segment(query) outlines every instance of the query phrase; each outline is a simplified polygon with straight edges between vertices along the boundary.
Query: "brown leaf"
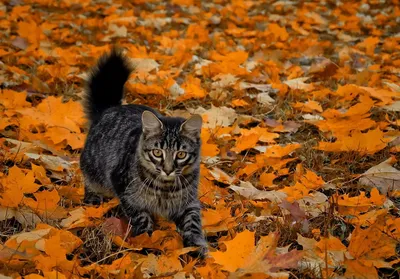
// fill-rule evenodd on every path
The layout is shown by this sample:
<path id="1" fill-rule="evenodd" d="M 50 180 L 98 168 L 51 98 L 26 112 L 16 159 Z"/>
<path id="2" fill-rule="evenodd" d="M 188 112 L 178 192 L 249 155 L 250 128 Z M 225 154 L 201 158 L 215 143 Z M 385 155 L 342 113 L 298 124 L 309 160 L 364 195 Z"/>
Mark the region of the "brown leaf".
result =
<path id="1" fill-rule="evenodd" d="M 275 203 L 279 203 L 283 201 L 282 200 L 286 198 L 286 194 L 282 192 L 271 190 L 273 191 L 263 191 L 259 190 L 253 186 L 250 182 L 245 182 L 241 181 L 240 186 L 231 185 L 229 188 L 236 192 L 242 196 L 248 199 L 255 200 L 264 200 L 266 199 L 271 201 Z"/>
<path id="2" fill-rule="evenodd" d="M 397 160 L 393 157 L 390 158 L 375 166 L 366 171 L 363 175 L 359 180 L 360 184 L 368 186 L 375 187 L 379 189 L 381 193 L 386 194 L 391 191 L 396 190 L 400 190 L 400 171 L 392 166 Z"/>

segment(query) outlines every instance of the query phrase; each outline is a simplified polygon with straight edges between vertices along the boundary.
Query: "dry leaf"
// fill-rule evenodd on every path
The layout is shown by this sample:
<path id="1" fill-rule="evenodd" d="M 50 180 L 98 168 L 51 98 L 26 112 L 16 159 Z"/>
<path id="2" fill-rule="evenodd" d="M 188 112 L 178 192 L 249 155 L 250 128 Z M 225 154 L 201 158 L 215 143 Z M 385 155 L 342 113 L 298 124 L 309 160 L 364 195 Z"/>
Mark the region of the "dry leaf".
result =
<path id="1" fill-rule="evenodd" d="M 400 195 L 397 156 L 399 152 L 400 51 L 396 23 L 399 13 L 397 2 L 369 1 L 341 1 L 339 5 L 327 5 L 322 1 L 274 1 L 266 6 L 265 1 L 198 1 L 191 0 L 153 1 L 91 1 L 87 0 L 31 1 L 12 0 L 0 5 L 0 34 L 5 40 L 0 49 L 0 219 L 2 245 L 0 249 L 0 278 L 154 278 L 291 278 L 294 274 L 299 278 L 396 278 L 399 263 L 396 240 L 400 239 L 400 220 L 396 207 Z M 117 209 L 118 198 L 95 205 L 84 204 L 84 184 L 79 166 L 79 158 L 88 129 L 82 106 L 90 68 L 101 55 L 110 51 L 114 44 L 121 49 L 135 69 L 125 85 L 123 104 L 139 104 L 151 106 L 165 115 L 186 118 L 195 113 L 202 116 L 200 171 L 198 190 L 203 229 L 211 245 L 208 257 L 202 261 L 193 258 L 193 248 L 185 248 L 174 222 L 156 218 L 153 234 L 134 237 L 128 235 L 123 212 Z M 281 228 L 279 239 L 276 233 L 264 234 L 274 227 Z"/>
<path id="2" fill-rule="evenodd" d="M 241 181 L 240 186 L 237 186 L 233 185 L 229 187 L 231 189 L 247 199 L 256 200 L 264 200 L 266 199 L 271 201 L 275 203 L 279 203 L 286 198 L 286 194 L 282 192 L 276 191 L 263 191 L 259 190 L 253 186 L 250 182 L 245 182 Z"/>
<path id="3" fill-rule="evenodd" d="M 284 81 L 284 83 L 290 87 L 292 89 L 298 89 L 306 91 L 310 91 L 315 87 L 311 84 L 309 84 L 303 83 L 309 79 L 308 77 L 303 77 L 305 78 L 300 78 Z"/>
<path id="4" fill-rule="evenodd" d="M 392 166 L 396 161 L 394 157 L 392 157 L 375 166 L 366 171 L 360 179 L 359 182 L 363 185 L 374 187 L 380 190 L 381 193 L 386 194 L 390 191 L 396 190 L 400 190 L 400 171 Z"/>

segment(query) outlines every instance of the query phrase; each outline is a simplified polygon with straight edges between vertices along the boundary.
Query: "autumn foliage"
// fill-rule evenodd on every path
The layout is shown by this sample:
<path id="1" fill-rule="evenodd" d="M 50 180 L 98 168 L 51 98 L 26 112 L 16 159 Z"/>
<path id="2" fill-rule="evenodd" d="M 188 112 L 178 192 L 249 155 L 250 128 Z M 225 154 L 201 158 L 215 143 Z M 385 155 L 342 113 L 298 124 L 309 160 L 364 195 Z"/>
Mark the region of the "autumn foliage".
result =
<path id="1" fill-rule="evenodd" d="M 400 150 L 400 72 L 399 1 L 259 1 L 135 0 L 131 1 L 69 0 L 5 0 L 0 5 L 0 200 L 0 278 L 369 278 L 398 278 L 400 263 L 400 175 L 398 158 Z M 127 84 L 126 102 L 152 106 L 167 115 L 187 116 L 197 112 L 203 117 L 201 179 L 199 196 L 202 203 L 203 228 L 206 233 L 210 248 L 209 257 L 202 261 L 188 255 L 194 248 L 183 248 L 182 239 L 172 223 L 159 219 L 152 235 L 129 236 L 129 225 L 120 210 L 116 199 L 106 200 L 99 206 L 82 204 L 84 191 L 78 163 L 87 130 L 80 102 L 88 69 L 115 44 L 123 48 L 136 68 Z"/>

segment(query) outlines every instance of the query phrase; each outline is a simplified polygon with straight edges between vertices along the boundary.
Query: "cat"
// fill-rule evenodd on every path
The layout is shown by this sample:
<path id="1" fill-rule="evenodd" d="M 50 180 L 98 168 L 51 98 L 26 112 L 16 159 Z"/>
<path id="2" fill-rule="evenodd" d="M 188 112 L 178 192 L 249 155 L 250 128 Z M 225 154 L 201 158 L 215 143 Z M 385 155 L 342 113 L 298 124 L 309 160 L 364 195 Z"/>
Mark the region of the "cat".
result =
<path id="1" fill-rule="evenodd" d="M 196 255 L 203 258 L 208 251 L 207 244 L 202 228 L 198 190 L 200 167 L 200 152 L 201 142 L 200 138 L 202 119 L 199 115 L 194 115 L 187 119 L 163 116 L 155 109 L 142 105 L 122 105 L 125 84 L 133 68 L 121 50 L 114 49 L 102 56 L 92 70 L 85 89 L 84 110 L 89 123 L 89 130 L 80 159 L 80 167 L 84 178 L 85 190 L 84 203 L 93 203 L 104 197 L 118 197 L 124 213 L 130 220 L 134 237 L 143 233 L 152 233 L 154 217 L 159 215 L 175 222 L 182 236 L 185 247 L 192 246 L 198 247 Z"/>

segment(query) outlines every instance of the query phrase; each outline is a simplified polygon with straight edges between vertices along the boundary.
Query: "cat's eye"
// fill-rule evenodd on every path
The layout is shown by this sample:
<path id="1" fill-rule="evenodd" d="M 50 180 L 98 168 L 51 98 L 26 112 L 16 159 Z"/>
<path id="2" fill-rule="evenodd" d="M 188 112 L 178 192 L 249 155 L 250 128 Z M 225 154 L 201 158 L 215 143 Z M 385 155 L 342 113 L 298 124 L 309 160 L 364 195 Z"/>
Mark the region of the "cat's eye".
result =
<path id="1" fill-rule="evenodd" d="M 184 159 L 187 155 L 187 153 L 183 151 L 179 151 L 176 155 L 177 158 L 180 159 Z"/>
<path id="2" fill-rule="evenodd" d="M 158 149 L 154 149 L 153 148 L 152 153 L 155 157 L 162 157 L 163 153 L 162 150 Z"/>

